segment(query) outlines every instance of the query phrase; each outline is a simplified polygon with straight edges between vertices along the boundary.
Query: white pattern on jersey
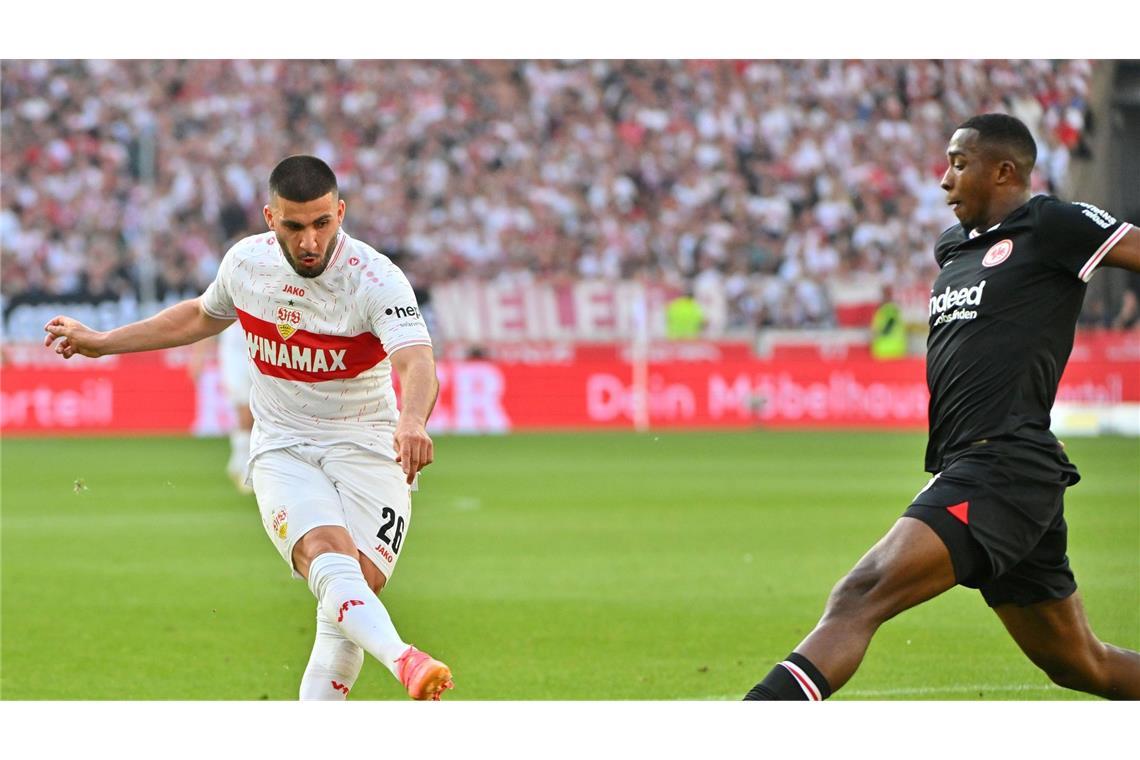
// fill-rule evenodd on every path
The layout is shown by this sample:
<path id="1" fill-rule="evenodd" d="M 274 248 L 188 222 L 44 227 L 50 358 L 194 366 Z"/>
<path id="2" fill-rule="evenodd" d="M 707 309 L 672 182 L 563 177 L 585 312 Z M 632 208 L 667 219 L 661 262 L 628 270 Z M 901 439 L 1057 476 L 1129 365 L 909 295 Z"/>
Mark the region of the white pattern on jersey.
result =
<path id="1" fill-rule="evenodd" d="M 388 355 L 411 345 L 432 345 L 408 279 L 386 256 L 340 231 L 327 269 L 318 278 L 302 278 L 288 265 L 272 231 L 245 238 L 233 246 L 223 258 L 216 278 L 200 299 L 205 313 L 217 318 L 238 318 L 246 337 L 252 380 L 250 405 L 255 421 L 251 441 L 251 459 L 261 453 L 302 443 L 329 445 L 348 442 L 394 460 L 393 436 L 398 414 Z"/>

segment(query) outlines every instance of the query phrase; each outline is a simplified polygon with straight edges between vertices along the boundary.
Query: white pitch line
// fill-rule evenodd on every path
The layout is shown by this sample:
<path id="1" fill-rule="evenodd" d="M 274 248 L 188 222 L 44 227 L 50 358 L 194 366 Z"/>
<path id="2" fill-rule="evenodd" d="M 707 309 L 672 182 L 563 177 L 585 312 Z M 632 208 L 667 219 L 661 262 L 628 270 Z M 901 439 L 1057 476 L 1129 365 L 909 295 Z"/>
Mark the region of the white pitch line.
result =
<path id="1" fill-rule="evenodd" d="M 843 696 L 867 698 L 899 696 L 924 696 L 938 694 L 947 694 L 1009 692 L 1036 691 L 1052 691 L 1063 692 L 1064 690 L 1057 686 L 1033 684 L 1025 685 L 969 685 L 938 687 L 913 687 L 890 689 L 845 689 L 840 692 Z M 744 694 L 738 695 L 719 695 L 691 698 L 698 701 L 723 700 L 740 700 Z"/>
<path id="2" fill-rule="evenodd" d="M 1001 692 L 1036 691 L 1064 691 L 1059 687 L 1051 685 L 1031 684 L 1027 685 L 988 685 L 933 687 L 916 687 L 892 689 L 866 690 L 843 690 L 841 693 L 853 696 L 871 697 L 880 696 L 899 696 L 911 694 L 920 695 L 943 693 Z"/>

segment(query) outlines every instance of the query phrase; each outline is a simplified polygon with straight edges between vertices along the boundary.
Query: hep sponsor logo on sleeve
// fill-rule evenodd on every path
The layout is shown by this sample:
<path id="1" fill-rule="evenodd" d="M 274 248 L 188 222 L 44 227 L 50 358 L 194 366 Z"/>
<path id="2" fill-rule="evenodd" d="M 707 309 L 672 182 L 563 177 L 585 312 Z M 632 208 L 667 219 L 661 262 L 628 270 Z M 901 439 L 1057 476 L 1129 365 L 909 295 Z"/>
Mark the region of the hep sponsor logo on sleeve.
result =
<path id="1" fill-rule="evenodd" d="M 415 306 L 409 306 L 407 307 L 390 307 L 385 309 L 385 315 L 390 316 L 394 315 L 398 318 L 420 318 L 420 313 Z"/>
<path id="2" fill-rule="evenodd" d="M 930 298 L 929 308 L 931 317 L 938 316 L 932 323 L 933 327 L 950 321 L 972 319 L 977 318 L 977 311 L 962 307 L 981 305 L 986 280 L 982 280 L 977 286 L 953 290 L 949 287 L 942 293 Z"/>

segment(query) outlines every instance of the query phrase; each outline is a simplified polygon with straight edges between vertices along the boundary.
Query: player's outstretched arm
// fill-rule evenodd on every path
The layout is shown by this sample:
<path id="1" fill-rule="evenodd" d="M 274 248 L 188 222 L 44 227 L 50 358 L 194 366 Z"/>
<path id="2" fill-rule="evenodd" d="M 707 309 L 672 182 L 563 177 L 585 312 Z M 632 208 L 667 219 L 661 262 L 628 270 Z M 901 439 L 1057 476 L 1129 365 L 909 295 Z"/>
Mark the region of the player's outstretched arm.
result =
<path id="1" fill-rule="evenodd" d="M 1132 227 L 1112 248 L 1106 255 L 1102 264 L 1127 269 L 1140 273 L 1140 227 Z"/>
<path id="2" fill-rule="evenodd" d="M 396 461 L 400 464 L 407 477 L 407 482 L 411 485 L 417 472 L 432 462 L 434 458 L 434 445 L 425 427 L 436 400 L 439 386 L 431 346 L 416 345 L 399 349 L 390 356 L 392 365 L 399 378 L 401 387 L 401 410 L 395 434 Z"/>
<path id="3" fill-rule="evenodd" d="M 105 332 L 96 331 L 69 317 L 57 316 L 45 325 L 46 336 L 44 342 L 45 347 L 54 347 L 56 352 L 66 359 L 76 355 L 93 358 L 105 355 L 138 352 L 186 345 L 219 333 L 234 321 L 208 316 L 200 307 L 200 299 L 194 298 L 167 308 L 152 317 Z"/>

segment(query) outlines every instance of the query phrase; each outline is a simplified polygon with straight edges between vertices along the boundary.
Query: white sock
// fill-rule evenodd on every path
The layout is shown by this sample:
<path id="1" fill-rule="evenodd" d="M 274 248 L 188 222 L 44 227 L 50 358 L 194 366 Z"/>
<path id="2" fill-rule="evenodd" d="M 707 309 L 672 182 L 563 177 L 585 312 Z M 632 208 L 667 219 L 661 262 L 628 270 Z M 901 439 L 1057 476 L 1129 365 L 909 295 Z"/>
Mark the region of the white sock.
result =
<path id="1" fill-rule="evenodd" d="M 358 645 L 344 637 L 337 625 L 328 618 L 318 604 L 316 635 L 313 649 L 300 685 L 299 700 L 344 701 L 360 673 L 364 658 L 364 652 Z"/>
<path id="2" fill-rule="evenodd" d="M 231 452 L 227 467 L 227 471 L 238 476 L 243 475 L 249 458 L 250 448 L 250 431 L 238 428 L 231 431 L 229 435 Z"/>
<path id="3" fill-rule="evenodd" d="M 331 552 L 319 555 L 310 563 L 308 581 L 309 587 L 316 597 L 325 616 L 335 623 L 343 635 L 375 657 L 395 675 L 397 670 L 395 662 L 410 646 L 401 640 L 386 609 L 365 581 L 357 558 Z"/>

